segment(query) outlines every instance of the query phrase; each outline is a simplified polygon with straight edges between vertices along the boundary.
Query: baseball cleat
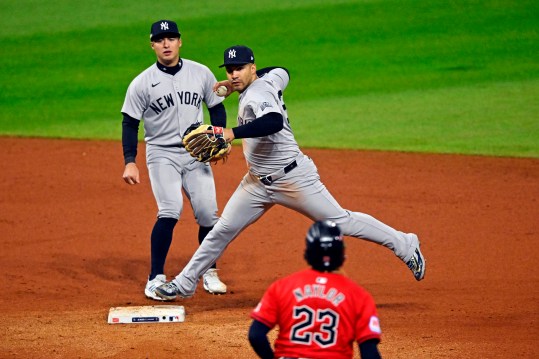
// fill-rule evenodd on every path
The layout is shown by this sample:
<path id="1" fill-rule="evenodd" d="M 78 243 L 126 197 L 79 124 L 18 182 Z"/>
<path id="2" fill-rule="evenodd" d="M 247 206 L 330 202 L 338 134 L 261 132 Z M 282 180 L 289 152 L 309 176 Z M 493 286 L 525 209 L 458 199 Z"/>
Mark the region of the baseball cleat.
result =
<path id="1" fill-rule="evenodd" d="M 159 301 L 163 301 L 164 299 L 156 295 L 155 291 L 157 287 L 158 287 L 166 283 L 166 276 L 163 274 L 159 274 L 153 279 L 148 281 L 146 285 L 145 290 L 144 292 L 146 297 L 150 299 Z"/>
<path id="2" fill-rule="evenodd" d="M 176 284 L 172 281 L 171 282 L 165 283 L 161 285 L 155 289 L 155 294 L 161 298 L 161 300 L 168 300 L 166 301 L 174 300 L 178 297 L 182 298 L 186 297 L 182 295 L 180 290 Z"/>
<path id="3" fill-rule="evenodd" d="M 425 268 L 426 263 L 425 259 L 420 250 L 419 243 L 418 240 L 418 244 L 410 260 L 406 263 L 408 267 L 412 272 L 416 280 L 419 281 L 423 279 L 425 275 L 426 267 Z M 414 235 L 417 238 L 418 237 Z"/>
<path id="4" fill-rule="evenodd" d="M 203 286 L 206 291 L 212 294 L 225 294 L 227 290 L 227 286 L 220 280 L 217 273 L 217 269 L 213 268 L 209 268 L 203 276 Z"/>

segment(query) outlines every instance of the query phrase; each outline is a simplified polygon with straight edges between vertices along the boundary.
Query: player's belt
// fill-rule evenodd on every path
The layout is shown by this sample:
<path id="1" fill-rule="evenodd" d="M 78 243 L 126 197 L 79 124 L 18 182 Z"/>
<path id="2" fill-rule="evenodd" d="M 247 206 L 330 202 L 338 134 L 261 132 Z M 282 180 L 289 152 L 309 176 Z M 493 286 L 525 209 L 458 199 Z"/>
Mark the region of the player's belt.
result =
<path id="1" fill-rule="evenodd" d="M 173 144 L 163 145 L 159 145 L 157 146 L 164 147 L 177 147 L 182 148 L 184 147 L 183 143 L 179 143 L 181 144 Z"/>
<path id="2" fill-rule="evenodd" d="M 268 186 L 272 184 L 275 181 L 283 177 L 292 170 L 297 167 L 297 161 L 295 160 L 289 164 L 282 169 L 270 175 L 258 177 L 258 178 L 263 184 Z"/>

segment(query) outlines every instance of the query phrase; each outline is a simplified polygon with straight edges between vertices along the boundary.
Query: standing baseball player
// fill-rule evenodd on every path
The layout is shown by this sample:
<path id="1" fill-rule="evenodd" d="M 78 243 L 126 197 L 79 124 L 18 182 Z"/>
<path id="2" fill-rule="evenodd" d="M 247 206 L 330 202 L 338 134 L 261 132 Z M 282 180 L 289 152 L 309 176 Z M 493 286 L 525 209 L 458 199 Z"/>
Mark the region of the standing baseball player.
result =
<path id="1" fill-rule="evenodd" d="M 329 219 L 337 223 L 345 235 L 368 240 L 387 247 L 409 267 L 417 281 L 422 280 L 425 273 L 425 260 L 421 252 L 417 235 L 398 231 L 367 214 L 346 210 L 339 205 L 321 181 L 316 166 L 310 158 L 302 153 L 294 137 L 289 121 L 283 95 L 289 81 L 288 71 L 283 68 L 265 68 L 257 71 L 253 53 L 250 48 L 237 45 L 224 50 L 224 63 L 228 80 L 217 83 L 214 87 L 227 86 L 227 96 L 233 91 L 239 91 L 238 127 L 222 129 L 224 137 L 229 142 L 236 138 L 243 138 L 243 149 L 249 170 L 225 207 L 220 219 L 180 274 L 170 282 L 157 288 L 156 293 L 165 300 L 172 300 L 178 296 L 188 297 L 194 294 L 200 274 L 207 270 L 221 255 L 230 242 L 274 205 L 279 204 L 303 214 L 313 220 Z"/>
<path id="2" fill-rule="evenodd" d="M 306 238 L 306 246 L 304 257 L 311 268 L 300 271 L 275 282 L 270 286 L 255 309 L 250 313 L 253 319 L 249 332 L 249 342 L 260 358 L 321 358 L 344 359 L 353 357 L 353 343 L 358 342 L 361 359 L 375 359 L 380 357 L 377 346 L 380 341 L 381 330 L 374 300 L 368 292 L 338 271 L 345 259 L 343 238 L 340 230 L 334 222 L 327 220 L 315 222 L 308 231 Z M 280 327 L 275 343 L 275 354 L 268 340 L 267 333 L 276 326 Z"/>
<path id="3" fill-rule="evenodd" d="M 161 20 L 152 24 L 150 38 L 151 46 L 157 57 L 157 62 L 138 75 L 129 85 L 123 106 L 122 141 L 125 164 L 123 178 L 127 184 L 134 185 L 140 183 L 139 170 L 135 161 L 137 153 L 139 121 L 143 118 L 146 144 L 146 158 L 150 181 L 158 208 L 157 219 L 151 234 L 151 269 L 145 289 L 145 294 L 149 299 L 162 300 L 155 292 L 155 288 L 167 281 L 164 272 L 165 260 L 171 244 L 174 229 L 183 209 L 182 188 L 190 201 L 199 227 L 198 238 L 200 244 L 217 221 L 217 206 L 214 180 L 210 165 L 195 161 L 182 145 L 182 134 L 193 124 L 203 122 L 203 114 L 202 101 L 207 105 L 212 125 L 226 126 L 226 112 L 222 103 L 223 99 L 213 92 L 212 87 L 217 79 L 206 66 L 190 60 L 180 58 L 181 36 L 176 23 L 169 20 Z M 226 293 L 227 287 L 219 280 L 214 260 L 203 273 L 204 289 L 211 293 L 221 294 Z"/>

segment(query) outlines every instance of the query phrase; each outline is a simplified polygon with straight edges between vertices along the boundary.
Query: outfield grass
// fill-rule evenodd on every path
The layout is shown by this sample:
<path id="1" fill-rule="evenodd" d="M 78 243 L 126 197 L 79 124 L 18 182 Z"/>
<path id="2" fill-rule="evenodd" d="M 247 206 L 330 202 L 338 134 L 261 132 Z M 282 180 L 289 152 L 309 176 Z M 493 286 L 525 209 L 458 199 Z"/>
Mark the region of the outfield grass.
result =
<path id="1" fill-rule="evenodd" d="M 21 0 L 16 2 L 0 1 L 0 11 L 4 16 L 0 34 L 2 45 L 0 60 L 0 135 L 119 139 L 121 135 L 120 107 L 130 80 L 155 60 L 148 40 L 150 23 L 162 17 L 178 20 L 183 39 L 182 56 L 207 64 L 220 80 L 225 72 L 217 67 L 222 61 L 222 51 L 230 45 L 242 43 L 254 48 L 258 66 L 283 65 L 291 71 L 291 81 L 285 95 L 291 121 L 299 143 L 309 147 L 372 149 L 539 157 L 539 3 L 535 1 L 331 1 L 297 1 L 256 2 L 241 0 L 229 3 L 221 1 L 182 1 L 176 6 L 146 2 L 111 1 L 75 2 L 65 0 L 49 2 Z M 234 125 L 237 95 L 233 95 L 226 103 L 230 126 Z"/>

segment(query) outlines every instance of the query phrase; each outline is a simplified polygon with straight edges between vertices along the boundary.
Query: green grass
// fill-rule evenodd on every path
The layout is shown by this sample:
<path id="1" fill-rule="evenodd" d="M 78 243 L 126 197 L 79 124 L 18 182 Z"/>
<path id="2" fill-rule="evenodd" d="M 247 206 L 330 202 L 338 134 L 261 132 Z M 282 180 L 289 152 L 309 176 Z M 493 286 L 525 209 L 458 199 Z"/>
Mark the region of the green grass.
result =
<path id="1" fill-rule="evenodd" d="M 326 102 L 327 108 L 319 108 L 314 101 L 305 101 L 290 112 L 299 113 L 314 125 L 310 126 L 304 121 L 297 127 L 291 114 L 291 122 L 297 136 L 303 138 L 305 146 L 316 147 L 399 150 L 425 152 L 454 153 L 457 147 L 464 153 L 477 153 L 493 155 L 526 156 L 537 157 L 539 101 L 537 99 L 539 80 L 525 82 L 503 83 L 492 83 L 487 86 L 471 86 L 382 94 L 375 94 L 358 97 L 337 98 Z M 334 122 L 332 132 L 317 125 L 332 117 L 333 108 L 350 108 L 346 117 Z M 319 137 L 325 137 L 325 143 L 315 142 Z M 373 132 L 372 127 L 379 130 Z"/>
<path id="2" fill-rule="evenodd" d="M 253 48 L 259 67 L 278 65 L 288 67 L 292 79 L 285 95 L 291 122 L 300 145 L 310 147 L 374 149 L 532 157 L 539 157 L 539 4 L 535 1 L 383 1 L 287 1 L 263 2 L 183 1 L 172 7 L 167 3 L 114 1 L 74 2 L 65 0 L 48 2 L 23 0 L 15 2 L 0 0 L 0 12 L 4 15 L 0 35 L 2 46 L 0 54 L 0 135 L 75 138 L 120 139 L 121 108 L 127 86 L 132 78 L 156 60 L 148 40 L 150 23 L 161 18 L 178 20 L 183 39 L 182 56 L 205 63 L 222 80 L 225 71 L 218 68 L 225 47 L 243 42 Z M 235 124 L 236 95 L 225 102 L 231 127 Z"/>

